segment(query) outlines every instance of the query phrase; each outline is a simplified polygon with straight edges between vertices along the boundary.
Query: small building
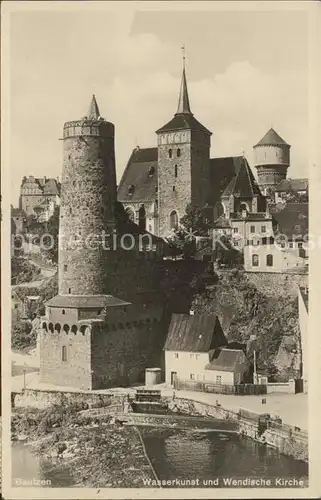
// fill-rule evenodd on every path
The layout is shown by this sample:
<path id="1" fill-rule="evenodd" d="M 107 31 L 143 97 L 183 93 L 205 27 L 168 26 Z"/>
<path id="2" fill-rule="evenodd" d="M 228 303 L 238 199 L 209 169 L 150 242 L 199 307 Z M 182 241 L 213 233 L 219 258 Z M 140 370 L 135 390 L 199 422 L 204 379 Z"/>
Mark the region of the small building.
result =
<path id="1" fill-rule="evenodd" d="M 12 324 L 16 323 L 17 322 L 23 317 L 24 317 L 25 311 L 24 300 L 22 296 L 21 298 L 19 294 L 16 290 L 12 290 L 11 295 L 11 314 Z"/>
<path id="2" fill-rule="evenodd" d="M 251 272 L 297 273 L 298 274 L 308 272 L 308 251 L 309 247 L 308 236 L 308 203 L 287 203 L 282 210 L 277 211 L 272 214 L 273 236 L 268 238 L 262 237 L 255 240 L 248 240 L 244 249 L 244 270 Z"/>
<path id="3" fill-rule="evenodd" d="M 299 318 L 301 341 L 301 376 L 303 380 L 303 389 L 306 393 L 308 389 L 308 314 L 309 316 L 308 308 L 309 292 L 307 287 L 299 287 L 298 295 Z"/>
<path id="4" fill-rule="evenodd" d="M 27 217 L 35 215 L 34 207 L 38 206 L 45 200 L 51 200 L 54 204 L 56 206 L 60 204 L 60 193 L 61 187 L 58 177 L 57 179 L 44 177 L 42 178 L 37 178 L 33 176 L 23 177 L 20 189 L 19 208 L 24 211 Z"/>
<path id="5" fill-rule="evenodd" d="M 211 361 L 209 353 L 219 347 L 227 346 L 228 342 L 224 334 L 219 320 L 217 316 L 212 314 L 173 314 L 172 317 L 166 342 L 164 347 L 165 353 L 165 380 L 167 384 L 173 385 L 175 379 L 201 381 L 205 381 L 205 367 Z"/>
<path id="6" fill-rule="evenodd" d="M 210 353 L 210 362 L 205 367 L 205 381 L 213 384 L 234 385 L 244 382 L 250 370 L 250 363 L 242 349 L 221 348 L 215 350 Z"/>
<path id="7" fill-rule="evenodd" d="M 276 187 L 274 192 L 276 204 L 281 203 L 285 203 L 291 201 L 308 201 L 308 178 L 298 178 L 292 179 L 288 178 L 281 181 Z"/>

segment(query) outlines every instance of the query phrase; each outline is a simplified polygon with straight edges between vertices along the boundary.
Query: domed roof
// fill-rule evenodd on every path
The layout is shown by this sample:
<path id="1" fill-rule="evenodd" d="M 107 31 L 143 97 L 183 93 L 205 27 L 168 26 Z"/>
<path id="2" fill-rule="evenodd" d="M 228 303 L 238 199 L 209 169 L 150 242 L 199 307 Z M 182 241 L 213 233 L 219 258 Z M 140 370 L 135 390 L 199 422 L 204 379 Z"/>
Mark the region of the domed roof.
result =
<path id="1" fill-rule="evenodd" d="M 276 132 L 272 127 L 264 136 L 254 147 L 258 146 L 267 145 L 280 145 L 289 146 Z"/>

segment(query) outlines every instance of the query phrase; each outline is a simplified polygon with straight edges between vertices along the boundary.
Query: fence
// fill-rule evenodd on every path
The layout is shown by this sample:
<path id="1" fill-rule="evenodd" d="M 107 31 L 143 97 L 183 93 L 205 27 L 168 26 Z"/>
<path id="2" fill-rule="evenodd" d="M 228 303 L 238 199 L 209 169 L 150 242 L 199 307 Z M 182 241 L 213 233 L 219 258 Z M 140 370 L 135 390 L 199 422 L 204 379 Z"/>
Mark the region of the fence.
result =
<path id="1" fill-rule="evenodd" d="M 267 385 L 243 384 L 232 385 L 222 384 L 213 384 L 205 382 L 183 380 L 176 378 L 174 381 L 174 389 L 179 390 L 186 390 L 202 392 L 211 393 L 222 394 L 245 395 L 262 395 L 267 394 Z"/>

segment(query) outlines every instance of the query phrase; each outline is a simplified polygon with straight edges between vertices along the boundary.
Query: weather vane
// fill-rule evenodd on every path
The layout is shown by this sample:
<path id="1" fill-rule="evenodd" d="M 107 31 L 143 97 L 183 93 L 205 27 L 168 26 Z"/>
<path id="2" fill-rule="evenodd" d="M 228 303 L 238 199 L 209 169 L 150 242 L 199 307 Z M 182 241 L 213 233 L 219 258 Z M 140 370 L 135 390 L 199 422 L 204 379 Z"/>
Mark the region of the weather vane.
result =
<path id="1" fill-rule="evenodd" d="M 185 50 L 185 44 L 183 44 L 181 48 L 182 51 L 183 63 L 184 68 L 185 66 L 186 55 Z"/>

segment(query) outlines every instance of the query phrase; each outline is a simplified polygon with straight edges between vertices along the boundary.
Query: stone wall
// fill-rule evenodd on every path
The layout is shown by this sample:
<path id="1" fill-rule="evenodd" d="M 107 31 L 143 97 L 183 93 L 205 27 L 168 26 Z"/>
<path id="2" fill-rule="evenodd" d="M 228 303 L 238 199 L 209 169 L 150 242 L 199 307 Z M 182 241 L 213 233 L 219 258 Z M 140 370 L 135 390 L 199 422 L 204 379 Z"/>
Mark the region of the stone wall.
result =
<path id="1" fill-rule="evenodd" d="M 64 405 L 78 403 L 87 403 L 89 408 L 96 408 L 122 405 L 126 398 L 126 394 L 113 392 L 106 394 L 96 394 L 88 392 L 70 392 L 48 391 L 27 389 L 20 393 L 13 393 L 13 407 L 17 408 L 20 407 L 31 407 L 40 409 L 47 408 L 53 405 Z"/>
<path id="2" fill-rule="evenodd" d="M 255 286 L 261 292 L 268 296 L 273 296 L 278 295 L 286 297 L 290 295 L 294 298 L 298 296 L 298 286 L 308 286 L 308 274 L 289 274 L 257 273 L 249 273 L 245 272 L 244 274 L 249 282 Z"/>
<path id="3" fill-rule="evenodd" d="M 127 386 L 136 382 L 144 383 L 145 373 L 145 369 L 154 365 L 159 366 L 160 362 L 159 358 L 162 352 L 160 340 L 164 338 L 163 325 L 156 317 L 152 318 L 148 318 L 144 321 L 138 321 L 134 323 L 123 323 L 122 328 L 112 331 L 106 331 L 105 325 L 95 325 L 92 327 L 91 350 L 91 362 L 93 375 L 92 388 L 96 389 L 121 385 L 122 386 Z"/>
<path id="4" fill-rule="evenodd" d="M 68 334 L 62 330 L 60 332 L 41 329 L 39 333 L 40 361 L 40 382 L 62 386 L 76 387 L 83 390 L 91 389 L 91 334 L 88 328 L 83 334 L 79 329 L 75 335 L 70 330 Z M 63 346 L 66 347 L 67 357 L 67 361 L 62 361 L 62 352 Z"/>

